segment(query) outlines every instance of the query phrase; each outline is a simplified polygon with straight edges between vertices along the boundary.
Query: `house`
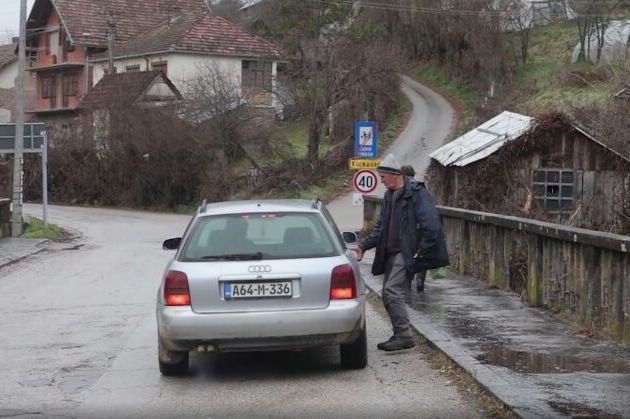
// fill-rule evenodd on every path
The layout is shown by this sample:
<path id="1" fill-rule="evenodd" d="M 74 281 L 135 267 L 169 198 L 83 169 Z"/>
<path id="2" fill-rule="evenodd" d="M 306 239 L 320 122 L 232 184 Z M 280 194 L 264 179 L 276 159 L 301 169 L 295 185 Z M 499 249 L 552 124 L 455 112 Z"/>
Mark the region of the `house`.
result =
<path id="1" fill-rule="evenodd" d="M 31 35 L 27 42 L 29 50 L 37 52 L 29 71 L 35 74 L 37 89 L 37 98 L 35 106 L 29 111 L 39 119 L 49 119 L 53 117 L 72 117 L 80 102 L 81 97 L 87 93 L 94 81 L 94 72 L 88 61 L 89 57 L 107 50 L 109 34 L 118 42 L 132 39 L 173 15 L 183 13 L 205 13 L 209 10 L 204 0 L 169 0 L 168 5 L 158 0 L 151 0 L 132 2 L 125 0 L 113 0 L 106 2 L 94 0 L 36 0 L 28 18 L 27 29 Z"/>
<path id="2" fill-rule="evenodd" d="M 17 42 L 5 45 L 0 45 L 0 123 L 9 123 L 15 121 L 15 99 L 16 93 L 15 89 L 18 72 L 18 63 L 16 51 L 17 46 Z M 25 99 L 27 107 L 32 106 L 35 98 L 35 78 L 27 74 L 25 81 L 25 91 L 26 95 Z"/>
<path id="3" fill-rule="evenodd" d="M 486 123 L 430 154 L 432 160 L 426 178 L 429 189 L 441 205 L 506 214 L 568 224 L 575 226 L 624 234 L 630 233 L 630 152 L 609 140 L 600 138 L 566 115 L 554 113 L 535 118 L 508 112 L 504 112 Z"/>
<path id="4" fill-rule="evenodd" d="M 238 91 L 238 95 L 251 105 L 277 108 L 276 98 L 272 93 L 274 87 L 278 61 L 281 51 L 275 44 L 245 32 L 228 20 L 206 12 L 193 15 L 180 15 L 162 22 L 150 30 L 139 35 L 131 40 L 114 44 L 111 53 L 114 65 L 114 71 L 123 72 L 158 70 L 162 71 L 184 95 L 198 77 L 207 77 L 209 72 L 215 71 L 225 76 Z M 94 81 L 99 81 L 108 70 L 110 54 L 104 53 L 95 56 L 88 61 L 94 67 Z"/>
<path id="5" fill-rule="evenodd" d="M 118 118 L 128 120 L 131 114 L 135 112 L 145 113 L 168 106 L 175 106 L 182 98 L 181 94 L 169 79 L 160 71 L 144 71 L 107 74 L 93 87 L 80 103 L 83 137 L 94 139 L 99 147 L 103 147 L 108 136 L 112 131 L 112 124 L 116 125 Z M 172 118 L 176 118 L 176 111 L 169 114 Z"/>

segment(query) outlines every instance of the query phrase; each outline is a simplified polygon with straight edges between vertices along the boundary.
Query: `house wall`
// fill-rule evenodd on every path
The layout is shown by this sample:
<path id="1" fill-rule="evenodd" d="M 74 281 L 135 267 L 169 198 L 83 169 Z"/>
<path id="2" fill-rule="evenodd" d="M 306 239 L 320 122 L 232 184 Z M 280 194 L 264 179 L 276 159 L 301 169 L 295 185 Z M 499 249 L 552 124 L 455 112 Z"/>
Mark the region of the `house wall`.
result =
<path id="1" fill-rule="evenodd" d="M 16 62 L 4 67 L 0 71 L 0 123 L 9 123 L 15 121 L 15 101 L 16 91 L 15 86 L 18 69 L 18 63 Z M 36 98 L 36 75 L 28 72 L 25 75 L 25 105 L 27 110 L 33 108 Z M 27 113 L 26 118 L 27 122 L 31 120 Z"/>
<path id="2" fill-rule="evenodd" d="M 236 57 L 221 57 L 196 54 L 173 53 L 169 54 L 158 55 L 120 60 L 115 60 L 115 66 L 118 72 L 124 72 L 129 66 L 140 66 L 141 71 L 152 71 L 152 63 L 167 62 L 167 76 L 184 96 L 185 95 L 190 81 L 216 67 L 225 74 L 230 76 L 233 82 L 239 91 L 239 95 L 243 95 L 241 89 L 242 67 L 242 58 Z M 103 77 L 108 66 L 107 62 L 99 62 L 93 64 L 94 73 L 93 86 Z M 265 100 L 266 104 L 276 107 L 276 99 L 271 94 Z M 275 83 L 277 69 L 277 62 L 272 63 L 272 79 Z"/>
<path id="3" fill-rule="evenodd" d="M 531 305 L 547 308 L 563 315 L 572 321 L 607 335 L 620 343 L 630 346 L 630 237 L 581 229 L 527 219 L 439 206 L 451 264 L 449 269 L 460 274 L 470 276 L 499 288 L 516 292 Z M 380 213 L 382 199 L 365 196 L 364 201 L 364 229 L 373 225 Z"/>
<path id="4" fill-rule="evenodd" d="M 69 63 L 85 65 L 85 48 L 77 47 L 72 51 L 67 51 L 64 47 L 64 31 L 59 18 L 55 10 L 51 7 L 52 11 L 44 27 L 36 28 L 45 31 L 37 40 L 37 59 L 34 67 L 45 67 L 52 66 L 50 69 L 35 72 L 37 96 L 34 108 L 41 110 L 76 108 L 85 89 L 85 71 L 83 67 L 78 66 L 70 68 L 57 68 L 53 66 Z M 76 77 L 77 87 L 75 94 L 64 96 L 64 77 Z M 45 79 L 49 79 L 54 85 L 55 96 L 51 98 L 44 98 L 44 89 Z"/>
<path id="5" fill-rule="evenodd" d="M 435 162 L 431 165 L 429 178 L 438 180 L 429 184 L 429 189 L 441 205 L 502 213 L 573 225 L 580 227 L 630 235 L 630 221 L 626 218 L 630 212 L 630 164 L 606 148 L 594 142 L 576 130 L 565 129 L 558 133 L 554 141 L 548 142 L 546 149 L 527 152 L 516 156 L 507 156 L 502 149 L 492 157 L 464 167 L 443 167 Z M 573 206 L 562 212 L 546 212 L 539 208 L 533 198 L 534 191 L 533 180 L 534 172 L 540 169 L 571 169 L 575 172 Z M 494 176 L 501 176 L 491 181 L 492 176 L 486 173 L 496 171 L 496 160 L 505 162 Z"/>
<path id="6" fill-rule="evenodd" d="M 0 89 L 10 89 L 15 87 L 15 80 L 17 76 L 18 72 L 18 62 L 16 61 L 8 65 L 7 65 L 0 70 Z"/>

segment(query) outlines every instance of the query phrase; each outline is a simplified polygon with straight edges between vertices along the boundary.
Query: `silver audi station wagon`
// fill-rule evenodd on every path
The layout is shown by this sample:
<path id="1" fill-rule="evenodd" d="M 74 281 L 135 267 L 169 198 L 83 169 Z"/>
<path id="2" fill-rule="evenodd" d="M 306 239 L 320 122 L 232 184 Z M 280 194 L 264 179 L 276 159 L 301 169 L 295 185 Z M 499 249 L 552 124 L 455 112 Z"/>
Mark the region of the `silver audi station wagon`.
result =
<path id="1" fill-rule="evenodd" d="M 176 250 L 174 257 L 167 265 L 157 297 L 157 316 L 159 356 L 159 367 L 162 375 L 181 375 L 188 371 L 190 351 L 207 352 L 294 350 L 335 344 L 339 345 L 341 363 L 344 368 L 355 369 L 364 368 L 367 363 L 367 347 L 365 313 L 366 288 L 360 273 L 359 266 L 351 250 L 347 249 L 344 239 L 324 205 L 317 200 L 262 200 L 203 204 L 196 212 L 182 237 L 166 240 L 163 249 Z"/>

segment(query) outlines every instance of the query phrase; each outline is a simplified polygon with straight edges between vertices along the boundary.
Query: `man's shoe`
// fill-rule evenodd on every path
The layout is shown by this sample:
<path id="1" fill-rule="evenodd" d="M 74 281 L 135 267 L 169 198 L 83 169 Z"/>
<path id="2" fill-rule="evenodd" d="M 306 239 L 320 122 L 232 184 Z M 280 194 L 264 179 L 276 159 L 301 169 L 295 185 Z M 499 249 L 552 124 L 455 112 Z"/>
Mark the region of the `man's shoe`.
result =
<path id="1" fill-rule="evenodd" d="M 395 351 L 405 349 L 414 348 L 415 344 L 412 337 L 395 337 L 389 341 L 383 343 L 379 349 L 386 351 Z"/>
<path id="2" fill-rule="evenodd" d="M 395 339 L 395 336 L 391 336 L 387 341 L 381 342 L 377 344 L 377 349 L 382 350 L 384 350 L 385 345 L 389 343 L 390 342 Z"/>
<path id="3" fill-rule="evenodd" d="M 425 280 L 423 279 L 418 278 L 416 281 L 417 281 L 417 292 L 421 293 L 422 292 L 424 291 L 424 284 Z"/>

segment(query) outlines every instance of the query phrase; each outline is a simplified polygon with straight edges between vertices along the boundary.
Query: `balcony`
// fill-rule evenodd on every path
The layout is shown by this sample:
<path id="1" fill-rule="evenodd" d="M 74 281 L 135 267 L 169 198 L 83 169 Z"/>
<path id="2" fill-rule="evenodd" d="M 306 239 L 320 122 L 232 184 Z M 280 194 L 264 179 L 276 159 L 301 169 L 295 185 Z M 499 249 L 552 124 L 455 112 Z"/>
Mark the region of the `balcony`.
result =
<path id="1" fill-rule="evenodd" d="M 61 59 L 56 55 L 45 56 L 45 59 L 37 62 L 26 70 L 33 72 L 40 72 L 61 70 L 72 69 L 80 69 L 85 66 L 85 62 L 81 61 L 68 61 L 68 56 L 62 56 Z"/>

